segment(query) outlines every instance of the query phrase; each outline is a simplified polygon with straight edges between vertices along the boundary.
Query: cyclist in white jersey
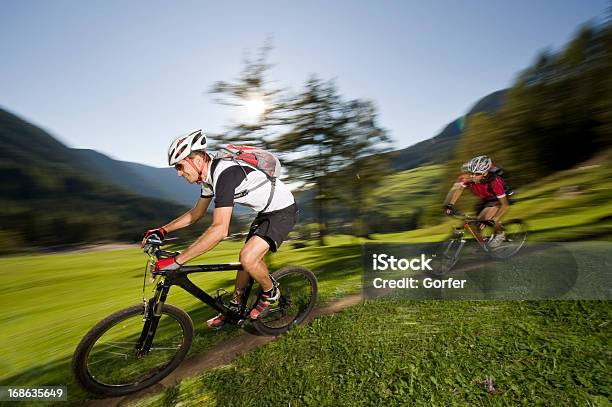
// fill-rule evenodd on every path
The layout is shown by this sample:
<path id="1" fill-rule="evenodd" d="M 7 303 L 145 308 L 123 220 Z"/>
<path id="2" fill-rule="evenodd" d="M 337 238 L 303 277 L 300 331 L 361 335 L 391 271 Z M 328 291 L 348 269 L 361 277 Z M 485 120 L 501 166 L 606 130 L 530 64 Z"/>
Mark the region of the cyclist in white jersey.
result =
<path id="1" fill-rule="evenodd" d="M 263 259 L 268 251 L 276 251 L 296 224 L 298 211 L 293 194 L 280 179 L 276 179 L 274 187 L 264 172 L 242 161 L 213 159 L 206 150 L 207 140 L 201 129 L 178 137 L 172 143 L 168 152 L 168 163 L 176 169 L 178 175 L 182 177 L 188 182 L 201 184 L 201 195 L 193 208 L 164 226 L 147 230 L 142 243 L 150 236 L 155 236 L 161 240 L 170 232 L 189 226 L 203 217 L 214 198 L 213 222 L 200 237 L 184 251 L 174 258 L 160 259 L 155 266 L 160 270 L 174 270 L 194 258 L 209 251 L 228 235 L 229 227 L 234 204 L 240 204 L 251 208 L 258 213 L 251 226 L 244 246 L 240 252 L 239 259 L 243 269 L 237 273 L 234 293 L 229 307 L 239 308 L 250 276 L 259 283 L 263 293 L 251 311 L 250 318 L 256 319 L 265 315 L 269 308 L 280 296 L 280 289 L 274 285 L 270 278 L 267 266 Z M 207 321 L 208 326 L 214 329 L 220 329 L 225 323 L 225 317 L 221 314 Z"/>

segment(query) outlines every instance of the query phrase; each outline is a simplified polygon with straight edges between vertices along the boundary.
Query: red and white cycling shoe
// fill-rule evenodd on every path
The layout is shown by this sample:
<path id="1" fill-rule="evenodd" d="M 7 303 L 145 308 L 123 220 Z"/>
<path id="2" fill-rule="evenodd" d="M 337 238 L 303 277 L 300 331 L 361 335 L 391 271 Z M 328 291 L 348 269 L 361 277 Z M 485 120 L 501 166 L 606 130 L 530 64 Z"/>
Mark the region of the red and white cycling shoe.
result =
<path id="1" fill-rule="evenodd" d="M 279 300 L 281 294 L 280 290 L 277 285 L 273 285 L 272 293 L 262 293 L 259 297 L 257 302 L 250 312 L 250 318 L 253 320 L 263 317 L 267 314 L 270 308 L 273 304 Z"/>
<path id="2" fill-rule="evenodd" d="M 218 330 L 224 327 L 227 320 L 227 317 L 220 312 L 218 315 L 206 321 L 208 327 L 214 330 Z M 236 312 L 240 310 L 242 304 L 232 302 L 230 301 L 228 308 Z"/>

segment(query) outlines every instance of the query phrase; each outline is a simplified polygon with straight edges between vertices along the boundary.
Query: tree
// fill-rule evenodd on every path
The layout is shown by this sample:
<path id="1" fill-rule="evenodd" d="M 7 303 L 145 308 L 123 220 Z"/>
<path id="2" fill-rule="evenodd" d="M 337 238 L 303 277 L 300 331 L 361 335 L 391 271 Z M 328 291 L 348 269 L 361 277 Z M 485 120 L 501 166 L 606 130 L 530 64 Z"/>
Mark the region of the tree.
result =
<path id="1" fill-rule="evenodd" d="M 377 114 L 374 104 L 369 101 L 353 100 L 346 102 L 342 100 L 333 81 L 324 81 L 314 76 L 308 80 L 303 91 L 293 95 L 285 89 L 272 87 L 267 79 L 272 66 L 267 60 L 271 47 L 268 43 L 259 50 L 257 58 L 253 59 L 246 57 L 244 61 L 245 66 L 238 78 L 232 82 L 218 81 L 209 91 L 215 95 L 218 103 L 230 106 L 243 106 L 255 97 L 264 101 L 265 108 L 255 122 L 233 124 L 225 134 L 216 136 L 216 145 L 230 142 L 255 145 L 278 153 L 286 171 L 285 176 L 305 189 L 314 188 L 316 192 L 314 200 L 318 220 L 320 241 L 323 245 L 327 229 L 328 205 L 333 201 L 345 204 L 360 216 L 364 191 L 377 185 L 376 178 L 385 173 L 385 163 L 366 156 L 386 150 L 389 140 L 387 133 L 376 124 Z M 367 165 L 372 172 L 362 171 L 363 177 L 345 170 L 358 162 L 363 170 Z M 353 194 L 357 199 L 345 199 L 347 192 Z"/>
<path id="2" fill-rule="evenodd" d="M 385 131 L 376 124 L 377 113 L 374 104 L 368 101 L 353 100 L 348 102 L 342 100 L 333 81 L 324 81 L 314 76 L 307 81 L 304 91 L 296 97 L 290 107 L 292 114 L 289 120 L 290 130 L 282 134 L 272 145 L 275 150 L 283 152 L 290 152 L 293 157 L 289 157 L 285 162 L 291 180 L 301 182 L 303 187 L 315 187 L 317 192 L 314 199 L 317 210 L 320 244 L 324 246 L 324 239 L 328 229 L 326 216 L 331 202 L 342 202 L 354 209 L 359 209 L 363 203 L 363 185 L 358 174 L 347 169 L 359 169 L 357 164 L 360 160 L 363 164 L 376 162 L 366 160 L 367 156 L 382 151 L 390 141 Z M 371 175 L 364 171 L 364 181 L 370 181 L 370 189 L 375 186 L 375 174 Z M 354 192 L 356 200 L 351 200 L 346 198 L 346 192 Z"/>
<path id="3" fill-rule="evenodd" d="M 608 22 L 598 26 L 584 26 L 566 46 L 558 52 L 547 51 L 540 54 L 533 65 L 523 71 L 507 94 L 505 103 L 495 115 L 477 115 L 469 117 L 465 132 L 457 146 L 454 162 L 449 163 L 447 173 L 457 172 L 462 161 L 476 154 L 489 154 L 505 168 L 512 186 L 519 187 L 557 171 L 566 169 L 578 164 L 612 145 L 612 23 Z M 441 198 L 447 191 L 440 191 Z"/>
<path id="4" fill-rule="evenodd" d="M 345 136 L 341 146 L 343 150 L 341 154 L 349 164 L 334 175 L 337 180 L 334 184 L 338 186 L 342 202 L 351 210 L 351 222 L 353 226 L 353 234 L 357 236 L 367 236 L 366 223 L 363 218 L 365 213 L 371 210 L 376 203 L 368 199 L 369 193 L 374 190 L 385 176 L 391 173 L 388 158 L 379 155 L 389 150 L 391 140 L 387 132 L 377 123 L 378 115 L 374 103 L 370 101 L 353 100 L 345 104 L 345 114 L 348 118 L 346 124 L 342 130 Z"/>

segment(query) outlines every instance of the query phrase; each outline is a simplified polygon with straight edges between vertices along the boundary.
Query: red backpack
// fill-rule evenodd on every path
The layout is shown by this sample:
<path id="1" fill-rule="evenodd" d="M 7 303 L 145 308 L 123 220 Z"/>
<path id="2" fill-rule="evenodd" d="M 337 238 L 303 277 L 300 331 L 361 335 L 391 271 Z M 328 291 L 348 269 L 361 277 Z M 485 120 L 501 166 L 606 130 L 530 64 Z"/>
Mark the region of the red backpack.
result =
<path id="1" fill-rule="evenodd" d="M 281 170 L 281 166 L 280 162 L 276 156 L 268 151 L 250 146 L 230 144 L 220 149 L 215 155 L 214 160 L 227 160 L 236 162 L 240 161 L 263 172 L 267 176 L 267 180 L 252 188 L 235 194 L 234 199 L 243 197 L 254 190 L 264 185 L 268 182 L 271 182 L 271 188 L 269 198 L 267 204 L 260 212 L 264 212 L 269 206 L 272 200 L 274 194 L 276 183 L 276 179 L 280 176 Z M 247 174 L 243 167 L 245 178 Z"/>
<path id="2" fill-rule="evenodd" d="M 225 160 L 240 161 L 244 162 L 265 173 L 269 179 L 274 179 L 280 177 L 281 167 L 280 162 L 276 156 L 268 151 L 250 146 L 230 144 L 220 149 L 215 156 L 215 159 Z"/>

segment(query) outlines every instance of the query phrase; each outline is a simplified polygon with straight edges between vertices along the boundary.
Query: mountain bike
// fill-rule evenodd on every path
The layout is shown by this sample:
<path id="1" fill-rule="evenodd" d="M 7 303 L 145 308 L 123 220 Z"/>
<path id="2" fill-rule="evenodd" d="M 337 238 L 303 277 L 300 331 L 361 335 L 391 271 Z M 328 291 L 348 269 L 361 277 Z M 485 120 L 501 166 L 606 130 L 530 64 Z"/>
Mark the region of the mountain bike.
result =
<path id="1" fill-rule="evenodd" d="M 302 266 L 287 266 L 270 274 L 273 283 L 280 287 L 281 296 L 265 315 L 255 320 L 249 320 L 250 308 L 262 293 L 261 288 L 253 290 L 253 278 L 249 282 L 243 297 L 248 300 L 236 311 L 229 308 L 224 300 L 230 294 L 220 289 L 215 297 L 208 294 L 189 280 L 188 275 L 194 273 L 242 270 L 241 263 L 189 265 L 174 271 L 155 271 L 155 264 L 158 259 L 175 256 L 180 253 L 161 250 L 162 241 L 148 238 L 143 251 L 148 254 L 143 283 L 143 302 L 118 311 L 99 322 L 82 338 L 75 351 L 72 362 L 73 373 L 78 383 L 89 392 L 103 396 L 119 396 L 135 392 L 157 383 L 177 368 L 188 352 L 194 336 L 194 328 L 192 320 L 186 312 L 166 302 L 171 286 L 178 286 L 224 315 L 227 322 L 243 328 L 254 327 L 261 335 L 282 335 L 294 326 L 303 322 L 314 308 L 317 296 L 317 280 L 312 272 Z M 153 294 L 149 299 L 145 293 L 147 278 L 154 287 Z"/>
<path id="2" fill-rule="evenodd" d="M 463 223 L 462 227 L 455 228 L 451 236 L 445 241 L 439 245 L 435 253 L 434 270 L 433 274 L 442 275 L 450 271 L 457 263 L 460 258 L 461 253 L 468 240 L 464 234 L 469 232 L 482 250 L 494 259 L 507 259 L 518 253 L 525 244 L 528 230 L 525 222 L 520 219 L 511 219 L 497 224 L 491 220 L 481 220 L 475 217 L 455 211 L 452 216 L 461 219 Z M 495 242 L 496 233 L 504 232 L 503 242 Z"/>

